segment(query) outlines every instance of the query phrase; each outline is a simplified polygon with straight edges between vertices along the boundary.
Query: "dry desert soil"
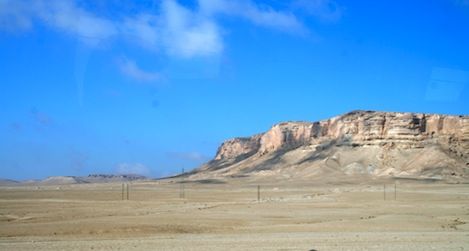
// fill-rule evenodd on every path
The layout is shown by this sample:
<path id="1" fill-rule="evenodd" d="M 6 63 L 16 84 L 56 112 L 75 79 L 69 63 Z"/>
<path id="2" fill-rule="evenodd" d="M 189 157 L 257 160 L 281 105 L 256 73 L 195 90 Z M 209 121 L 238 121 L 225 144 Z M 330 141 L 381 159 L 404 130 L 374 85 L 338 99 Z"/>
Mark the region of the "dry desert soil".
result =
<path id="1" fill-rule="evenodd" d="M 181 183 L 175 180 L 136 182 L 130 184 L 129 200 L 122 200 L 122 183 L 34 186 L 18 186 L 0 187 L 0 250 L 229 250 L 404 250 L 469 250 L 469 185 L 393 180 L 352 183 L 334 183 L 278 181 L 265 182 L 242 179 L 220 180 L 209 180 L 184 183 L 184 195 Z M 384 200 L 383 184 L 386 184 L 386 200 Z M 258 201 L 258 184 L 260 188 L 260 200 Z M 396 182 L 397 194 L 393 191 Z"/>

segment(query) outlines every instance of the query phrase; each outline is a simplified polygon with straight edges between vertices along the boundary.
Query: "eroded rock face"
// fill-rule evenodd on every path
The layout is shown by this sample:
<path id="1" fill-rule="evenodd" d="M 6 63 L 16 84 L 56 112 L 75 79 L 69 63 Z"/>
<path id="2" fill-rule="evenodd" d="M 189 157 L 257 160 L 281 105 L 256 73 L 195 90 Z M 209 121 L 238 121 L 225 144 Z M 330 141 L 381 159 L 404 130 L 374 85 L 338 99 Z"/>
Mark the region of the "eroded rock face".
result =
<path id="1" fill-rule="evenodd" d="M 268 167 L 268 163 L 258 163 L 263 156 L 274 154 L 278 155 L 301 148 L 308 149 L 313 149 L 310 159 L 317 159 L 321 156 L 327 159 L 327 154 L 323 151 L 325 147 L 351 147 L 355 149 L 370 147 L 381 149 L 379 156 L 370 156 L 369 161 L 363 160 L 362 162 L 373 163 L 379 160 L 381 173 L 387 168 L 396 169 L 403 168 L 398 165 L 398 161 L 386 156 L 390 153 L 396 153 L 402 150 L 404 155 L 407 148 L 409 155 L 409 159 L 416 158 L 418 149 L 422 149 L 431 147 L 439 149 L 438 165 L 443 167 L 446 160 L 444 156 L 448 155 L 448 159 L 457 158 L 447 163 L 461 163 L 469 167 L 469 116 L 454 116 L 433 114 L 411 113 L 377 112 L 371 111 L 355 111 L 343 115 L 316 122 L 286 122 L 275 125 L 265 133 L 245 138 L 237 138 L 226 141 L 219 148 L 214 160 L 200 170 L 217 170 L 221 168 L 229 168 L 248 158 L 242 165 L 245 170 L 255 170 L 249 166 L 262 166 L 263 170 Z M 423 160 L 424 156 L 418 159 L 416 163 L 423 163 L 419 170 L 426 170 L 437 162 L 428 163 Z M 338 164 L 356 168 L 362 164 L 340 163 Z M 282 160 L 285 166 L 292 166 L 292 160 Z M 325 165 L 330 165 L 330 161 L 324 160 Z M 413 160 L 404 165 L 414 164 Z M 379 164 L 373 164 L 375 168 Z"/>
<path id="2" fill-rule="evenodd" d="M 236 138 L 225 141 L 219 148 L 215 157 L 215 160 L 218 160 L 235 158 L 242 155 L 247 155 L 252 154 L 257 152 L 260 146 L 260 134 L 255 136 L 246 138 Z"/>
<path id="3" fill-rule="evenodd" d="M 356 146 L 369 145 L 392 145 L 396 147 L 407 148 L 423 147 L 429 141 L 435 141 L 440 144 L 463 154 L 467 154 L 469 135 L 469 116 L 426 115 L 428 114 L 355 111 L 344 115 L 317 122 L 286 122 L 275 125 L 265 133 L 249 138 L 237 138 L 225 141 L 219 149 L 215 159 L 234 158 L 243 154 L 255 152 L 260 155 L 284 149 L 290 149 L 307 145 L 319 144 L 325 141 L 335 140 L 342 143 Z"/>
<path id="4" fill-rule="evenodd" d="M 305 144 L 309 144 L 311 140 L 313 133 L 313 124 L 309 123 L 304 123 L 298 122 L 296 123 L 282 123 L 274 126 L 267 132 L 262 135 L 260 142 L 259 153 L 262 154 L 278 150 L 283 148 L 284 149 L 294 148 Z"/>

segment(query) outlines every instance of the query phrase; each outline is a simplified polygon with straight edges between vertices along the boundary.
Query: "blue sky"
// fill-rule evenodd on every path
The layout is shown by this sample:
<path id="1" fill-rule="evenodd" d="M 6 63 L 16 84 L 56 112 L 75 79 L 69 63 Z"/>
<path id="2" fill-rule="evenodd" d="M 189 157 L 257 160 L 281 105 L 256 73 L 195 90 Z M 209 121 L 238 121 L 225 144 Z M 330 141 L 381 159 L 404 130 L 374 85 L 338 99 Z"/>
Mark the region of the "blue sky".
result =
<path id="1" fill-rule="evenodd" d="M 468 114 L 469 59 L 469 1 L 463 0 L 406 1 L 268 0 L 118 1 L 0 0 L 0 177 L 16 179 L 42 178 L 54 175 L 86 175 L 90 173 L 138 173 L 155 177 L 173 174 L 182 168 L 191 169 L 212 158 L 222 140 L 238 136 L 247 136 L 268 130 L 275 122 L 296 120 L 316 121 L 357 109 L 455 114 Z"/>

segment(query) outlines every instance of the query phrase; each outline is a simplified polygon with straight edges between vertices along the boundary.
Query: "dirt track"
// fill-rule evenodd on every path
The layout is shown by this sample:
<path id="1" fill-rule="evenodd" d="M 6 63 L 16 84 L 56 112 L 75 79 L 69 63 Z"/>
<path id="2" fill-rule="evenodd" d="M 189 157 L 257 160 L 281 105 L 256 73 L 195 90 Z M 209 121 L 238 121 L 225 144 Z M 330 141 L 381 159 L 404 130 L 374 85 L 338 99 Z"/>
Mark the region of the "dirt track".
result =
<path id="1" fill-rule="evenodd" d="M 261 201 L 257 202 L 257 183 L 235 181 L 219 184 L 207 184 L 191 183 L 185 184 L 185 198 L 180 198 L 180 184 L 165 182 L 132 183 L 129 201 L 122 201 L 121 184 L 89 184 L 57 186 L 0 187 L 0 250 L 222 250 L 449 250 L 469 250 L 469 185 L 424 184 L 408 183 L 398 185 L 397 200 L 394 200 L 394 185 L 389 183 L 385 202 L 382 184 L 338 185 L 315 185 L 300 183 L 261 184 Z"/>

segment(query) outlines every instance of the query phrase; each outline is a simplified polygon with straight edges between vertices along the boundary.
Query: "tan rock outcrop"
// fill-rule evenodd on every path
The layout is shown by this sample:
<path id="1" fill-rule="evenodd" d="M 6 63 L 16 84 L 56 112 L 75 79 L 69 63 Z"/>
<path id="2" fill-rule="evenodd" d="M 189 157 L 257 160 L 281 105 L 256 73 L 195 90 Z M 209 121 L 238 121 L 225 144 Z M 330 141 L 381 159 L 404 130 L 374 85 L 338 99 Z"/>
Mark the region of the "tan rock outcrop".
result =
<path id="1" fill-rule="evenodd" d="M 226 159 L 235 158 L 239 156 L 248 154 L 252 154 L 257 152 L 260 146 L 260 134 L 255 136 L 246 138 L 236 138 L 225 141 L 219 148 L 215 157 L 215 160 L 219 160 Z"/>
<path id="2" fill-rule="evenodd" d="M 275 125 L 265 133 L 246 138 L 237 138 L 226 141 L 220 147 L 214 160 L 198 170 L 204 170 L 219 169 L 219 163 L 225 163 L 223 167 L 227 169 L 241 162 L 249 170 L 250 163 L 259 162 L 264 155 L 277 155 L 300 148 L 313 149 L 311 155 L 317 155 L 326 147 L 377 147 L 382 155 L 379 163 L 380 169 L 387 168 L 398 161 L 390 161 L 385 155 L 393 149 L 409 149 L 409 153 L 416 153 L 410 149 L 420 149 L 432 147 L 442 152 L 442 156 L 455 159 L 454 165 L 468 165 L 469 147 L 469 117 L 432 114 L 414 113 L 378 112 L 370 111 L 354 111 L 349 113 L 326 120 L 315 122 L 286 122 Z M 355 168 L 363 164 L 353 163 L 346 164 Z M 285 166 L 293 164 L 283 160 Z M 429 163 L 427 168 L 432 168 Z M 399 169 L 401 167 L 391 167 Z"/>

